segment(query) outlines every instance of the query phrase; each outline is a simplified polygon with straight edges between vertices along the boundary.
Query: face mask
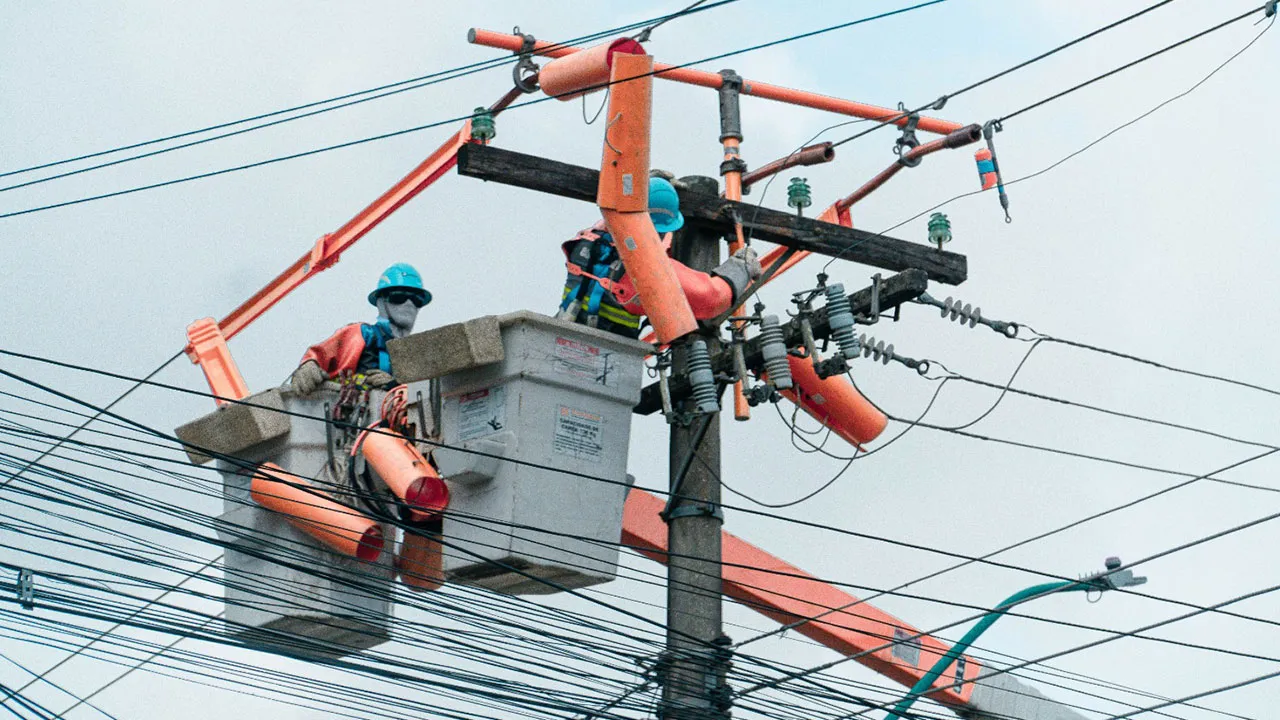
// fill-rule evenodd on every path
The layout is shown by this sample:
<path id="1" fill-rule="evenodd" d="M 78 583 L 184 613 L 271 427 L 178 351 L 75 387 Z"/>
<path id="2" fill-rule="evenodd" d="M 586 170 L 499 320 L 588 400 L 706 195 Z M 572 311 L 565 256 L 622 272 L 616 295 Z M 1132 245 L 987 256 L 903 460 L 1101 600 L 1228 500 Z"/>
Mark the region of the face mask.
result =
<path id="1" fill-rule="evenodd" d="M 392 305 L 386 297 L 378 298 L 377 305 L 379 316 L 387 319 L 393 330 L 397 335 L 406 335 L 411 332 L 415 323 L 419 308 L 410 301 Z"/>

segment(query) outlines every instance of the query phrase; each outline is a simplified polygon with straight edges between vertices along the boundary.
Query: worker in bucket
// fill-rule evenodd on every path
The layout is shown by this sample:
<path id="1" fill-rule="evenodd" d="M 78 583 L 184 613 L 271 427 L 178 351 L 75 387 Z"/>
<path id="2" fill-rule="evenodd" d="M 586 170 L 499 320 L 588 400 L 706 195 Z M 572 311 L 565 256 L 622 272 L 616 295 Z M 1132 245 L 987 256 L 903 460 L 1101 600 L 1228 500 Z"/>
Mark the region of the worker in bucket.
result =
<path id="1" fill-rule="evenodd" d="M 639 337 L 645 312 L 642 301 L 628 277 L 606 225 L 602 221 L 581 231 L 571 240 L 563 244 L 568 272 L 556 318 L 598 328 L 631 338 Z M 700 319 L 714 318 L 732 306 L 746 289 L 750 281 L 759 277 L 762 270 L 755 251 L 748 247 L 740 250 L 709 273 L 694 270 L 675 260 L 671 260 L 682 288 L 696 317 Z M 656 230 L 670 251 L 671 235 L 685 223 L 679 207 L 679 198 L 667 172 L 654 170 L 649 181 L 649 214 Z"/>
<path id="2" fill-rule="evenodd" d="M 389 340 L 406 336 L 411 333 L 419 310 L 431 301 L 432 295 L 424 287 L 418 270 L 406 263 L 397 263 L 387 268 L 379 277 L 376 288 L 368 295 L 368 301 L 378 309 L 378 318 L 373 324 L 353 323 L 342 327 L 328 339 L 309 348 L 289 381 L 293 389 L 300 394 L 309 394 L 329 380 L 348 372 L 363 377 L 362 385 L 380 389 L 398 384 L 392 377 L 387 345 Z"/>

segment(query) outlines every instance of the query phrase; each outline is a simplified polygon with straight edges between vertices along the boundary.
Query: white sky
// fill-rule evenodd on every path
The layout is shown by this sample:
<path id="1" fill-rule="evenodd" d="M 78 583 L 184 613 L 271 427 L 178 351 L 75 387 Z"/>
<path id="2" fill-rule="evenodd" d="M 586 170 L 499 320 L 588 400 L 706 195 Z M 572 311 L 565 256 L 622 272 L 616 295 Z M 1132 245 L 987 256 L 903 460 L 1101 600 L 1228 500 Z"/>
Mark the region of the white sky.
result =
<path id="1" fill-rule="evenodd" d="M 1006 225 L 992 194 L 945 207 L 971 274 L 962 288 L 931 288 L 982 306 L 987 316 L 1185 367 L 1274 387 L 1277 246 L 1273 209 L 1280 186 L 1277 143 L 1266 119 L 1280 112 L 1273 71 L 1280 54 L 1270 34 L 1198 90 L 1042 177 L 1009 188 L 1014 223 Z M 676 9 L 677 3 L 346 3 L 7 3 L 0 12 L 0 172 L 196 128 L 493 57 L 497 52 L 465 44 L 468 27 L 522 28 L 546 39 L 568 38 Z M 192 319 L 223 315 L 407 172 L 452 130 L 441 128 L 244 172 L 0 221 L 0 346 L 140 376 L 176 351 Z M 372 317 L 364 297 L 381 268 L 401 259 L 416 264 L 436 299 L 418 318 L 421 328 L 517 309 L 551 310 L 564 276 L 559 244 L 594 218 L 585 204 L 450 175 L 419 197 L 230 344 L 251 388 L 264 389 L 286 378 L 305 347 L 344 323 Z M 781 514 L 975 556 L 1169 485 L 1181 478 L 919 430 L 850 470 L 832 489 Z M 920 104 L 1140 8 L 1137 2 L 1066 3 L 957 0 L 902 16 L 708 64 L 755 79 L 883 105 Z M 507 72 L 496 70 L 310 119 L 116 168 L 0 194 L 0 213 L 171 179 L 454 117 L 493 100 L 510 85 Z M 1276 397 L 1047 344 L 1026 363 L 1018 387 L 1270 443 L 1276 426 Z M 1038 170 L 1196 82 L 1260 30 L 1246 21 L 1009 122 L 997 142 L 1007 179 Z M 1107 554 L 1134 560 L 1275 511 L 1276 494 L 1202 482 L 1001 556 L 1012 564 L 1070 576 L 1098 570 Z M 1256 448 L 1013 396 L 974 432 L 1201 474 L 1253 454 Z M 962 122 L 986 121 L 1244 11 L 1251 3 L 1183 1 L 951 102 L 936 115 Z M 725 528 L 820 576 L 883 589 L 947 566 L 949 558 L 731 512 Z M 889 2 L 741 3 L 659 28 L 648 47 L 661 61 L 684 62 L 897 7 Z M 1175 698 L 1275 670 L 1275 664 L 1128 639 L 1054 660 L 1055 666 Z M 1272 554 L 1280 529 L 1273 522 L 1143 565 L 1151 594 L 1206 605 L 1280 582 Z M 774 412 L 758 408 L 752 423 L 724 423 L 724 478 L 735 488 L 771 503 L 798 497 L 827 480 L 843 463 L 794 451 Z M 908 306 L 902 322 L 873 329 L 905 355 L 939 360 L 956 372 L 1003 383 L 1027 346 L 939 320 L 934 311 Z M 715 174 L 720 158 L 714 93 L 660 82 L 655 92 L 654 163 L 682 174 Z M 323 716 L 139 672 L 95 700 L 120 718 L 266 713 L 296 719 Z M 854 224 L 877 231 L 977 185 L 970 150 L 935 155 L 854 208 Z M 583 126 L 580 103 L 546 103 L 499 117 L 497 145 L 585 165 L 598 163 L 601 125 Z M 840 117 L 744 98 L 744 156 L 753 167 L 774 160 Z M 1181 613 L 1177 606 L 1117 594 L 1094 606 L 1073 595 L 1040 600 L 1027 612 L 1071 622 L 1128 630 Z M 841 147 L 834 164 L 805 170 L 821 207 L 891 163 L 892 134 L 884 131 Z M 1041 577 L 1016 571 L 973 565 L 911 588 L 920 595 L 987 606 Z M 1155 635 L 1275 657 L 1277 626 L 1217 615 L 1179 623 Z M 980 646 L 1031 659 L 1094 639 L 1097 633 L 1009 617 L 982 638 Z M 899 416 L 918 414 L 934 388 L 900 366 L 865 363 L 853 370 L 868 396 Z M 168 429 L 210 409 L 202 400 L 149 389 L 124 402 L 122 413 Z M 629 468 L 642 484 L 661 485 L 666 475 L 666 427 L 659 418 L 636 419 Z M 122 386 L 5 358 L 0 364 L 98 402 L 114 398 Z M 944 425 L 968 421 L 991 404 L 995 392 L 950 384 L 928 419 Z M 1205 705 L 1251 717 L 1269 716 L 1279 686 L 1273 681 L 1212 698 Z M 875 604 L 924 628 L 959 620 L 967 611 L 923 601 L 884 597 Z M 114 674 L 111 667 L 85 660 L 52 676 L 76 692 L 88 692 Z M 776 639 L 754 651 L 804 666 L 836 657 L 822 648 Z M 775 312 L 821 267 L 810 261 L 763 295 Z M 0 638 L 0 651 L 41 670 L 61 655 Z M 1274 458 L 1231 471 L 1226 478 L 1279 488 Z M 1280 621 L 1274 595 L 1234 605 L 1239 613 Z M 158 379 L 203 390 L 200 373 L 183 360 Z M 873 269 L 842 262 L 831 273 L 849 287 L 864 285 Z M 733 607 L 727 619 L 764 631 L 767 620 Z M 661 603 L 652 587 L 620 582 L 618 592 Z M 1102 710 L 1119 706 L 1042 687 L 1048 694 Z M 891 234 L 923 242 L 923 217 Z M 11 687 L 27 680 L 18 669 L 0 663 L 0 680 Z M 876 683 L 883 679 L 851 663 L 836 673 Z M 33 687 L 30 695 L 61 709 L 66 696 Z M 0 549 L 0 560 L 46 567 L 22 553 Z M 784 176 L 764 201 L 785 208 Z M 1181 707 L 1179 718 L 1221 717 Z"/>

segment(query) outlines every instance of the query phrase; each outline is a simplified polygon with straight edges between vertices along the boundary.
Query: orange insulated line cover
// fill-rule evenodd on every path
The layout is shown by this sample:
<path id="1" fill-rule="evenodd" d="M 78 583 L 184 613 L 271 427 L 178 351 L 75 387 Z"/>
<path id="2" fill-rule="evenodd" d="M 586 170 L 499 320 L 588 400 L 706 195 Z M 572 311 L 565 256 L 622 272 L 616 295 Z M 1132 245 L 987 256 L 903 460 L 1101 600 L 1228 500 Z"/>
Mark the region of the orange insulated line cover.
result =
<path id="1" fill-rule="evenodd" d="M 284 470 L 278 465 L 268 462 L 261 465 L 251 478 L 251 498 L 263 507 L 282 514 L 293 525 L 339 553 L 371 562 L 378 559 L 384 547 L 384 537 L 381 527 L 373 520 L 336 502 L 327 494 L 311 487 L 307 481 Z"/>
<path id="2" fill-rule="evenodd" d="M 392 492 L 410 507 L 414 521 L 421 522 L 436 516 L 448 506 L 449 498 L 448 488 L 430 463 L 407 439 L 386 432 L 368 432 L 360 446 L 360 451 L 365 459 Z"/>
<path id="3" fill-rule="evenodd" d="M 613 41 L 551 61 L 541 68 L 538 74 L 538 80 L 543 93 L 563 101 L 575 99 L 602 89 L 610 80 L 615 53 L 645 55 L 642 45 L 631 38 L 620 38 Z"/>

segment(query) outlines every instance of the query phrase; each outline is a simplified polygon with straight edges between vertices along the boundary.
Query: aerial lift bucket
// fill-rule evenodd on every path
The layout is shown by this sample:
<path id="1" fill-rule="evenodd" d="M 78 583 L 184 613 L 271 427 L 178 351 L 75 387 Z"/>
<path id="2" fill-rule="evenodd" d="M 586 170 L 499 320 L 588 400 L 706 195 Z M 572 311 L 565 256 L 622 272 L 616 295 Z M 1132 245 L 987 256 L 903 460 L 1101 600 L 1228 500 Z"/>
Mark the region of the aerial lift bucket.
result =
<path id="1" fill-rule="evenodd" d="M 281 514 L 294 526 L 339 553 L 369 562 L 376 561 L 384 550 L 384 538 L 381 527 L 373 520 L 353 509 L 340 505 L 325 492 L 312 488 L 306 480 L 284 470 L 274 463 L 264 462 L 256 469 L 252 477 L 250 492 L 252 499 L 260 505 Z"/>

